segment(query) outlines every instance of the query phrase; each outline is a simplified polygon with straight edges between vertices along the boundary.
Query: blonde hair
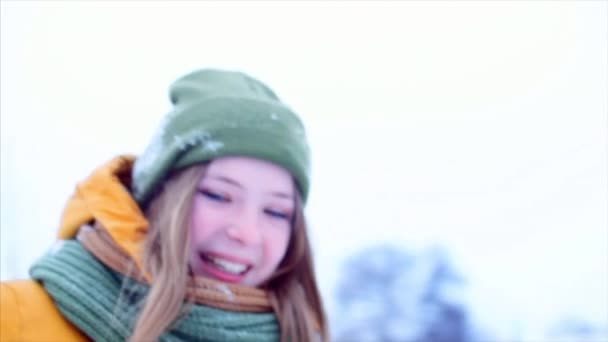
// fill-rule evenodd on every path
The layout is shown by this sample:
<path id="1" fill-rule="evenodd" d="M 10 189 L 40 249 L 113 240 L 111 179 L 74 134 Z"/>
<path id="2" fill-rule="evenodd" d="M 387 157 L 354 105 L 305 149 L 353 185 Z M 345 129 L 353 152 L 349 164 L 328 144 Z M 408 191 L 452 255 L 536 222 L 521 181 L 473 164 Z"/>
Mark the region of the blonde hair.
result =
<path id="1" fill-rule="evenodd" d="M 145 269 L 152 276 L 153 280 L 134 327 L 130 341 L 149 341 L 158 340 L 163 333 L 167 331 L 185 309 L 184 300 L 186 292 L 186 284 L 189 276 L 188 265 L 190 215 L 192 210 L 192 198 L 196 191 L 198 182 L 204 174 L 206 167 L 200 164 L 176 172 L 165 182 L 164 186 L 151 202 L 145 213 L 149 223 L 149 230 L 146 237 L 143 256 Z M 328 340 L 327 320 L 316 281 L 312 256 L 301 199 L 296 195 L 296 207 L 293 223 L 293 231 L 286 254 L 275 273 L 262 287 L 270 292 L 270 300 L 280 325 L 281 341 L 296 341 Z"/>

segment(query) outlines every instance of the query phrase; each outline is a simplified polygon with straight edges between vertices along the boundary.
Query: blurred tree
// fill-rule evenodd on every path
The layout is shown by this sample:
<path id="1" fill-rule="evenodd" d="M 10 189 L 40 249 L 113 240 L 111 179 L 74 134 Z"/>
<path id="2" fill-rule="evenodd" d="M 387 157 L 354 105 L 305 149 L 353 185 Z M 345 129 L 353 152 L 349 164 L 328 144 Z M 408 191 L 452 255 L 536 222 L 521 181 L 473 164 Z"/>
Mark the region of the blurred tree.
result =
<path id="1" fill-rule="evenodd" d="M 343 277 L 339 282 L 337 291 L 338 309 L 333 325 L 336 341 L 352 342 L 357 341 L 460 342 L 473 341 L 472 332 L 464 305 L 464 280 L 454 269 L 447 254 L 443 248 L 437 247 L 430 248 L 416 256 L 405 249 L 388 245 L 368 247 L 345 261 Z"/>
<path id="2" fill-rule="evenodd" d="M 563 317 L 552 325 L 548 330 L 546 334 L 548 339 L 559 341 L 576 341 L 583 342 L 587 341 L 591 342 L 608 341 L 608 321 L 604 321 L 603 324 L 594 323 L 581 317 L 570 315 Z"/>

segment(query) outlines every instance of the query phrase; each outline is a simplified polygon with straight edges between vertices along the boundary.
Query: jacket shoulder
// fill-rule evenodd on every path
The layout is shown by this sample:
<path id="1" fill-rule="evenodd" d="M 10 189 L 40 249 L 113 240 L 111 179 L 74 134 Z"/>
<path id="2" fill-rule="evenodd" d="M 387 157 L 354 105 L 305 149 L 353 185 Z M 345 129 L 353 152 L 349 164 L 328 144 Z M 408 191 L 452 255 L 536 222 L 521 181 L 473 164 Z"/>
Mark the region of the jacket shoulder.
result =
<path id="1" fill-rule="evenodd" d="M 39 282 L 32 280 L 18 280 L 16 281 L 0 282 L 0 341 L 46 341 L 50 340 L 65 341 L 87 341 L 90 340 L 73 325 L 63 317 L 51 298 Z"/>

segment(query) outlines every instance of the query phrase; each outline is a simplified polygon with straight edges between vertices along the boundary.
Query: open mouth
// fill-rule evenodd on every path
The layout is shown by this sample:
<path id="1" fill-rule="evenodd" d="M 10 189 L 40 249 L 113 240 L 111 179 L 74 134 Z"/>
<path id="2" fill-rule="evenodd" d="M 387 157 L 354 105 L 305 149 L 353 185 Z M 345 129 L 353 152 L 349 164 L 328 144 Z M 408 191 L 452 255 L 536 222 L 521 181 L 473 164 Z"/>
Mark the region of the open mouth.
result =
<path id="1" fill-rule="evenodd" d="M 235 282 L 239 282 L 252 267 L 251 265 L 237 262 L 205 253 L 199 253 L 199 256 L 206 266 L 207 273 L 217 279 L 224 281 Z"/>

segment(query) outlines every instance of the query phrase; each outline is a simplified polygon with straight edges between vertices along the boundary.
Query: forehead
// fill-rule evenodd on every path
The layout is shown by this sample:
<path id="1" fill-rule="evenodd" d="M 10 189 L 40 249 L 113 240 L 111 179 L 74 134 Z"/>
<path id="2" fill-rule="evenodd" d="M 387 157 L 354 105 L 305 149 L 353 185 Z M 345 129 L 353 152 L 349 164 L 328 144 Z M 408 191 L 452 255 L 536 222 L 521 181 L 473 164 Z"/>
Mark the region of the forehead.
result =
<path id="1" fill-rule="evenodd" d="M 226 178 L 235 181 L 244 187 L 262 190 L 270 192 L 282 192 L 292 195 L 294 188 L 292 177 L 288 171 L 282 167 L 270 162 L 256 158 L 237 156 L 230 156 L 215 159 L 210 163 L 203 179 Z"/>

